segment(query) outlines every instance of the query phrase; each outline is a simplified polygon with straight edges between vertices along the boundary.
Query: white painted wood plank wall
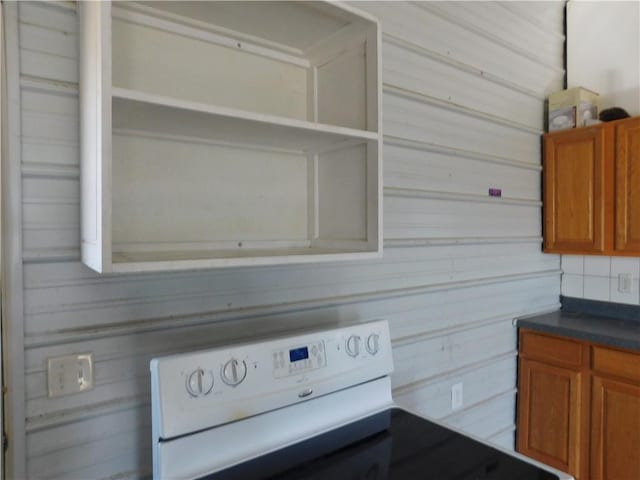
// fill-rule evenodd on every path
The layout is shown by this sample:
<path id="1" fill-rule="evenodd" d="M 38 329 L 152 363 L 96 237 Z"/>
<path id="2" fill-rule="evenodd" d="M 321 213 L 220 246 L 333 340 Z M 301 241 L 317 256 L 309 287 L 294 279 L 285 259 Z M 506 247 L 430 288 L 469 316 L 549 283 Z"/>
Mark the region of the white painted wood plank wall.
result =
<path id="1" fill-rule="evenodd" d="M 507 447 L 513 446 L 516 381 L 516 333 L 511 322 L 515 316 L 556 308 L 560 289 L 559 258 L 541 254 L 540 139 L 545 95 L 562 87 L 563 3 L 526 3 L 356 3 L 381 19 L 383 31 L 385 162 L 385 256 L 377 261 L 145 275 L 96 275 L 79 263 L 78 73 L 75 4 L 22 2 L 18 5 L 22 155 L 9 161 L 21 167 L 24 302 L 24 372 L 18 362 L 11 373 L 25 378 L 26 472 L 27 478 L 139 478 L 150 474 L 149 360 L 155 356 L 323 324 L 340 324 L 387 318 L 391 324 L 396 370 L 392 378 L 396 401 Z M 94 352 L 96 388 L 81 395 L 47 399 L 46 358 L 74 352 Z M 450 386 L 464 382 L 464 409 L 450 411 Z M 502 188 L 502 200 L 487 197 L 488 187 Z M 13 468 L 20 473 L 20 452 L 13 452 Z M 17 437 L 21 420 L 12 420 Z"/>

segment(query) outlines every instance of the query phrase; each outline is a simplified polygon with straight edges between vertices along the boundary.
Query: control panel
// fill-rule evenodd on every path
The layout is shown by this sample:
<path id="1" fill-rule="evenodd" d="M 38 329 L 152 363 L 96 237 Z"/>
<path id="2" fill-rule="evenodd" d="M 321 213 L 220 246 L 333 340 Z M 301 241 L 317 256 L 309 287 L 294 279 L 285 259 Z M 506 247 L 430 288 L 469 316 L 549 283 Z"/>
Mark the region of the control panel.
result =
<path id="1" fill-rule="evenodd" d="M 295 345 L 289 348 L 280 349 L 273 352 L 273 373 L 275 378 L 301 374 L 308 371 L 325 367 L 326 363 L 324 341 L 322 339 L 302 345 Z"/>
<path id="2" fill-rule="evenodd" d="M 160 437 L 164 439 L 236 420 L 359 384 L 391 373 L 393 366 L 387 321 L 377 321 L 350 326 L 247 344 L 234 345 L 215 349 L 154 359 L 151 364 L 152 382 L 152 406 L 154 414 L 162 417 L 153 420 L 160 426 Z"/>

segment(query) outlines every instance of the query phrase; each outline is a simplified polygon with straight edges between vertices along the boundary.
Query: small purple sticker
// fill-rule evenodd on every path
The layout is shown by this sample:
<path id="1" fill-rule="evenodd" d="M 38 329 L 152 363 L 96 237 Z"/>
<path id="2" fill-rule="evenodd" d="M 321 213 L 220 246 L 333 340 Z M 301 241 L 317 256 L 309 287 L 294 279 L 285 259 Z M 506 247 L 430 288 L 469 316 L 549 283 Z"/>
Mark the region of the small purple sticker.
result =
<path id="1" fill-rule="evenodd" d="M 489 188 L 489 196 L 496 197 L 501 197 L 502 192 L 501 189 L 495 188 Z"/>

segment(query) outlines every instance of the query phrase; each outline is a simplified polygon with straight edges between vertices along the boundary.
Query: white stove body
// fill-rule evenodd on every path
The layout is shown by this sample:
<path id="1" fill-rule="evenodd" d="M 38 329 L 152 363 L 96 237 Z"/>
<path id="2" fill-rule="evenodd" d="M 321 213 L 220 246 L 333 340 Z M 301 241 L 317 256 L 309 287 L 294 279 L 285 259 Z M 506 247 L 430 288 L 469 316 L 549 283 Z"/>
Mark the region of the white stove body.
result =
<path id="1" fill-rule="evenodd" d="M 389 375 L 394 369 L 387 321 L 378 321 L 324 331 L 155 359 L 151 363 L 152 395 L 153 463 L 154 478 L 197 478 L 229 467 L 353 421 L 392 405 Z"/>
<path id="2" fill-rule="evenodd" d="M 152 391 L 153 467 L 155 479 L 194 479 L 234 466 L 394 407 L 389 376 L 393 370 L 391 343 L 387 321 L 377 321 L 347 327 L 155 359 L 151 361 Z M 526 457 L 494 446 L 492 448 L 554 473 L 562 480 L 573 480 L 570 476 Z M 428 418 L 429 421 L 482 443 L 482 440 Z"/>

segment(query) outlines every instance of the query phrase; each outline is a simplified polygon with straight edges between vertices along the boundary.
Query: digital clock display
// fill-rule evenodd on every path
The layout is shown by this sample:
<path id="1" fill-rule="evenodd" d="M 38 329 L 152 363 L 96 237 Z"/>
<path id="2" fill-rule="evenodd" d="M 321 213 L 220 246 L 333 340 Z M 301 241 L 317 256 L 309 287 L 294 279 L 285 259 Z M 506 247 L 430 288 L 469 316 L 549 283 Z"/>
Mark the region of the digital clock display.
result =
<path id="1" fill-rule="evenodd" d="M 302 348 L 291 349 L 289 352 L 290 362 L 296 362 L 296 361 L 308 359 L 309 357 L 308 347 L 300 347 Z"/>

